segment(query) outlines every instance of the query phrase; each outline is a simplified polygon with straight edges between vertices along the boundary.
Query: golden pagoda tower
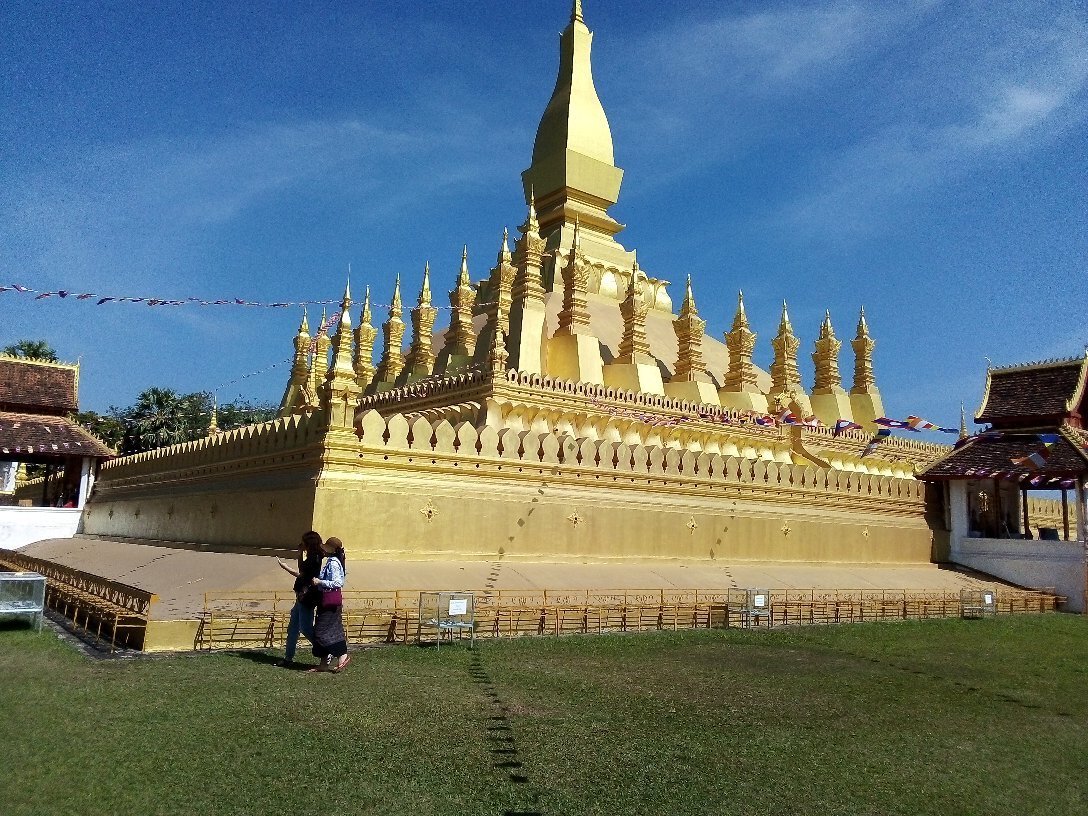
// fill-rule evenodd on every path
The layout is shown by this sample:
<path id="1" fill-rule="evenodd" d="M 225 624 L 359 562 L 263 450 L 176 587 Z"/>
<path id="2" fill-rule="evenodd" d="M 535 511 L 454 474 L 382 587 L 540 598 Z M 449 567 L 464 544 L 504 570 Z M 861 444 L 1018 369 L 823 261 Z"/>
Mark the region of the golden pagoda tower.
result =
<path id="1" fill-rule="evenodd" d="M 646 318 L 649 307 L 643 296 L 645 278 L 636 261 L 633 265 L 626 296 L 620 306 L 624 326 L 617 357 L 604 367 L 604 379 L 606 385 L 617 388 L 661 395 L 665 393 L 660 370 L 656 360 L 651 353 L 646 334 Z"/>
<path id="2" fill-rule="evenodd" d="M 472 286 L 468 268 L 467 253 L 467 246 L 464 247 L 457 285 L 448 295 L 452 309 L 450 323 L 445 332 L 443 348 L 438 355 L 435 372 L 451 373 L 470 364 L 473 360 L 476 338 L 473 322 L 473 314 L 476 292 Z"/>
<path id="3" fill-rule="evenodd" d="M 729 365 L 724 384 L 719 391 L 719 398 L 721 406 L 740 411 L 750 411 L 766 415 L 768 411 L 768 397 L 758 387 L 757 372 L 752 360 L 757 335 L 750 330 L 743 302 L 743 291 L 738 294 L 738 304 L 731 330 L 725 334 L 726 344 L 729 354 Z"/>
<path id="4" fill-rule="evenodd" d="M 375 373 L 375 368 L 373 364 L 373 347 L 377 332 L 371 324 L 370 289 L 367 285 L 361 313 L 361 319 L 359 327 L 355 331 L 355 355 L 353 363 L 357 384 L 365 391 L 374 379 Z"/>
<path id="5" fill-rule="evenodd" d="M 581 253 L 580 234 L 580 224 L 576 222 L 571 250 L 562 271 L 563 281 L 563 304 L 558 316 L 558 328 L 548 344 L 548 374 L 572 381 L 604 385 L 603 364 L 599 347 L 599 339 L 592 333 L 587 305 L 587 290 L 589 278 L 589 270 Z"/>
<path id="6" fill-rule="evenodd" d="M 402 344 L 405 325 L 402 319 L 403 312 L 400 291 L 399 273 L 396 278 L 395 286 L 387 320 L 383 325 L 384 345 L 382 356 L 375 376 L 374 391 L 383 391 L 395 387 L 396 382 L 404 366 Z"/>
<path id="7" fill-rule="evenodd" d="M 850 342 L 855 354 L 855 362 L 853 386 L 850 392 L 850 398 L 854 421 L 868 428 L 873 427 L 873 420 L 884 416 L 882 399 L 876 384 L 872 364 L 872 353 L 876 342 L 870 337 L 863 306 L 860 312 L 856 338 Z"/>
<path id="8" fill-rule="evenodd" d="M 306 310 L 304 308 L 301 322 L 294 340 L 295 351 L 288 383 L 280 403 L 279 416 L 288 416 L 294 413 L 303 411 L 308 407 L 315 407 L 314 399 L 316 395 L 309 388 L 311 338 L 309 332 Z"/>
<path id="9" fill-rule="evenodd" d="M 800 342 L 794 334 L 788 313 L 787 306 L 784 301 L 778 335 L 772 340 L 775 356 L 770 370 L 772 384 L 768 399 L 771 404 L 777 404 L 783 410 L 788 409 L 798 414 L 798 418 L 802 419 L 811 415 L 812 409 L 802 384 L 797 359 Z"/>
<path id="10" fill-rule="evenodd" d="M 545 374 L 547 359 L 546 313 L 545 292 L 541 282 L 542 258 L 545 244 L 539 233 L 539 225 L 531 190 L 526 221 L 519 228 L 521 235 L 516 244 L 514 260 L 516 269 L 515 277 L 512 287 L 512 300 L 509 320 L 510 332 L 508 343 L 510 350 L 509 366 L 513 369 L 535 374 Z"/>
<path id="11" fill-rule="evenodd" d="M 575 224 L 580 223 L 582 249 L 588 256 L 621 269 L 629 269 L 634 258 L 613 237 L 624 228 L 606 212 L 618 199 L 623 171 L 615 165 L 612 135 L 606 114 L 595 89 L 591 61 L 592 34 L 585 23 L 581 3 L 576 0 L 573 5 L 569 24 L 560 36 L 560 57 L 555 88 L 538 126 L 530 167 L 521 175 L 527 200 L 535 193 L 535 203 L 540 217 L 540 231 L 549 252 L 573 246 Z"/>
<path id="12" fill-rule="evenodd" d="M 435 358 L 432 346 L 434 325 L 439 310 L 431 305 L 432 299 L 429 277 L 429 263 L 426 263 L 423 280 L 416 307 L 411 311 L 413 330 L 411 344 L 400 379 L 402 383 L 428 376 L 433 373 Z"/>
<path id="13" fill-rule="evenodd" d="M 672 377 L 664 386 L 665 393 L 672 398 L 714 405 L 719 405 L 718 393 L 703 361 L 702 344 L 706 322 L 699 317 L 692 290 L 691 278 L 688 274 L 685 295 L 678 318 L 672 323 L 678 344 L 678 356 Z"/>
<path id="14" fill-rule="evenodd" d="M 835 337 L 829 311 L 826 311 L 819 335 L 814 344 L 815 352 L 811 355 L 815 368 L 815 381 L 811 397 L 812 411 L 824 425 L 833 426 L 840 419 L 852 420 L 852 410 L 849 396 L 842 387 L 838 361 L 838 355 L 843 343 Z"/>
<path id="15" fill-rule="evenodd" d="M 357 382 L 352 357 L 353 334 L 350 313 L 350 285 L 346 284 L 341 304 L 339 324 L 333 341 L 333 360 L 321 389 L 321 402 L 325 415 L 326 427 L 333 429 L 353 429 L 355 409 L 362 391 Z"/>

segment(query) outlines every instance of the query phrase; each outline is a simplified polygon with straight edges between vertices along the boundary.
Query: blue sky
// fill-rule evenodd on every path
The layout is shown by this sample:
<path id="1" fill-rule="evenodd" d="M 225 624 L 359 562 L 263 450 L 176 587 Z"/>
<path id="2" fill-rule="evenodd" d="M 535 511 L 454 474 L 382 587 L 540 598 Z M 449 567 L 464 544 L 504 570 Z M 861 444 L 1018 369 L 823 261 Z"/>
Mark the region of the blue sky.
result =
<path id="1" fill-rule="evenodd" d="M 839 337 L 848 342 L 863 303 L 877 344 L 875 369 L 889 415 L 919 414 L 939 423 L 957 423 L 960 402 L 977 409 L 988 356 L 997 365 L 1084 352 L 1088 247 L 1088 12 L 1082 2 L 912 3 L 586 2 L 598 92 L 609 117 L 625 183 L 612 215 L 629 226 L 619 237 L 651 275 L 679 283 L 690 272 L 700 312 L 716 336 L 729 327 L 739 287 L 758 334 L 756 362 L 767 367 L 783 297 L 803 343 L 802 368 L 811 384 L 809 353 L 825 308 L 830 309 Z M 492 265 L 503 228 L 523 220 L 520 174 L 529 164 L 535 130 L 554 84 L 559 33 L 570 15 L 568 2 L 182 3 L 43 4 L 10 0 L 0 7 L 0 283 L 131 296 L 311 300 L 338 298 L 349 262 L 356 294 L 369 282 L 384 303 L 399 272 L 411 301 L 429 259 L 436 293 L 452 287 L 466 242 L 474 280 Z M 153 307 L 31 298 L 0 292 L 0 345 L 24 338 L 47 338 L 64 359 L 82 359 L 82 407 L 124 406 L 150 385 L 278 402 L 285 383 L 285 366 L 232 385 L 232 380 L 288 358 L 299 312 L 235 307 Z M 853 356 L 845 350 L 840 363 L 848 377 Z"/>

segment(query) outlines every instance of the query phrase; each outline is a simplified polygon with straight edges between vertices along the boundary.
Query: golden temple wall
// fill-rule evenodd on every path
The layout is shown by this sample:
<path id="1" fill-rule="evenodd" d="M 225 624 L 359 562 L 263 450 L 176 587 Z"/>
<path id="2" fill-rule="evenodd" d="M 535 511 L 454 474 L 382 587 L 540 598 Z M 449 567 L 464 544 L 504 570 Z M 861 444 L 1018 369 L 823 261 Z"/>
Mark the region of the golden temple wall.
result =
<path id="1" fill-rule="evenodd" d="M 199 440 L 105 462 L 83 515 L 83 534 L 189 542 L 240 551 L 292 547 L 312 521 L 315 483 L 320 470 L 323 438 L 318 415 L 292 417 L 248 427 Z"/>
<path id="2" fill-rule="evenodd" d="M 511 559 L 553 561 L 607 561 L 661 559 L 916 563 L 930 561 L 934 538 L 925 516 L 924 482 L 663 447 L 487 427 L 394 414 L 384 417 L 372 409 L 360 418 L 359 434 L 322 432 L 320 415 L 284 419 L 188 444 L 115 460 L 103 468 L 84 519 L 86 534 L 193 542 L 231 551 L 290 548 L 306 528 L 342 538 L 352 559 Z"/>
<path id="3" fill-rule="evenodd" d="M 315 528 L 343 539 L 352 558 L 411 559 L 439 558 L 607 561 L 629 559 L 714 559 L 914 563 L 929 562 L 934 538 L 926 521 L 923 482 L 663 448 L 578 439 L 554 434 L 472 427 L 394 415 L 383 417 L 373 410 L 362 417 L 357 466 L 324 470 L 315 503 Z"/>

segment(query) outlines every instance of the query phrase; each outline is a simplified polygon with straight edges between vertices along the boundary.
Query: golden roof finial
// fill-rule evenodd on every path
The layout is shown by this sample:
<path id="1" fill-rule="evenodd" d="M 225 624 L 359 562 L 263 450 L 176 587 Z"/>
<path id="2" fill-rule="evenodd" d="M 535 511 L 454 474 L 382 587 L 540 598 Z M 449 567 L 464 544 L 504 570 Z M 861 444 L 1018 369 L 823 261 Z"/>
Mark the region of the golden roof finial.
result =
<path id="1" fill-rule="evenodd" d="M 571 22 L 584 22 L 583 10 L 582 5 L 582 0 L 573 0 L 573 4 L 571 18 Z"/>
<path id="2" fill-rule="evenodd" d="M 509 263 L 512 257 L 508 241 L 509 235 L 508 228 L 504 227 L 502 242 L 499 254 L 497 259 L 499 264 Z"/>
<path id="3" fill-rule="evenodd" d="M 422 306 L 430 306 L 432 301 L 432 296 L 429 279 L 429 260 L 425 264 L 423 280 L 418 300 L 417 305 Z"/>
<path id="4" fill-rule="evenodd" d="M 869 333 L 863 305 L 860 310 L 859 321 L 857 327 L 857 337 L 867 337 Z"/>
<path id="5" fill-rule="evenodd" d="M 690 315 L 697 317 L 698 315 L 692 287 L 690 273 L 687 277 L 684 299 L 679 313 L 680 317 L 684 317 Z"/>
<path id="6" fill-rule="evenodd" d="M 370 325 L 372 317 L 371 313 L 370 294 L 370 288 L 367 284 L 365 291 L 365 297 L 361 317 L 361 325 Z"/>
<path id="7" fill-rule="evenodd" d="M 467 245 L 465 245 L 463 251 L 461 264 L 458 281 L 458 286 L 471 286 L 471 281 L 468 268 L 467 253 Z"/>
<path id="8" fill-rule="evenodd" d="M 738 291 L 738 305 L 736 310 L 732 327 L 735 330 L 739 328 L 748 328 L 748 323 L 743 298 L 743 291 Z"/>
<path id="9" fill-rule="evenodd" d="M 400 317 L 402 313 L 402 304 L 400 288 L 400 280 L 399 273 L 397 273 L 395 281 L 395 286 L 390 307 L 389 314 L 390 317 Z"/>
<path id="10" fill-rule="evenodd" d="M 968 433 L 964 405 L 961 401 L 960 412 L 960 418 L 959 439 L 966 439 L 969 435 Z"/>
<path id="11" fill-rule="evenodd" d="M 341 304 L 341 321 L 348 314 L 348 310 L 352 303 L 350 295 L 350 281 L 346 281 L 345 288 Z"/>
<path id="12" fill-rule="evenodd" d="M 782 313 L 780 323 L 780 332 L 785 332 L 787 331 L 792 332 L 792 325 L 788 313 L 787 304 L 784 299 L 782 306 Z"/>
<path id="13" fill-rule="evenodd" d="M 299 327 L 298 334 L 308 334 L 309 332 L 307 310 L 305 306 L 303 306 L 303 313 L 301 322 Z"/>

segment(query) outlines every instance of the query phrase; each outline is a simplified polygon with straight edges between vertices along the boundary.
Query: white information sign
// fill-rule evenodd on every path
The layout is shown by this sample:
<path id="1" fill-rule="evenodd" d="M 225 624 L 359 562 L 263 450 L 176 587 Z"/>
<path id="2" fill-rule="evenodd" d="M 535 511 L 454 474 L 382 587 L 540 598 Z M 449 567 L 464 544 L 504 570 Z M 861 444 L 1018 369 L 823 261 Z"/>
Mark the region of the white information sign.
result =
<path id="1" fill-rule="evenodd" d="M 448 612 L 449 616 L 455 616 L 466 615 L 468 611 L 468 599 L 463 598 L 461 599 L 452 599 L 449 601 Z"/>
<path id="2" fill-rule="evenodd" d="M 983 597 L 984 604 L 988 606 L 994 604 L 994 599 L 992 593 L 985 593 Z"/>
<path id="3" fill-rule="evenodd" d="M 753 599 L 753 606 L 757 608 L 761 608 L 766 606 L 767 602 L 766 595 L 760 594 L 756 594 Z"/>

